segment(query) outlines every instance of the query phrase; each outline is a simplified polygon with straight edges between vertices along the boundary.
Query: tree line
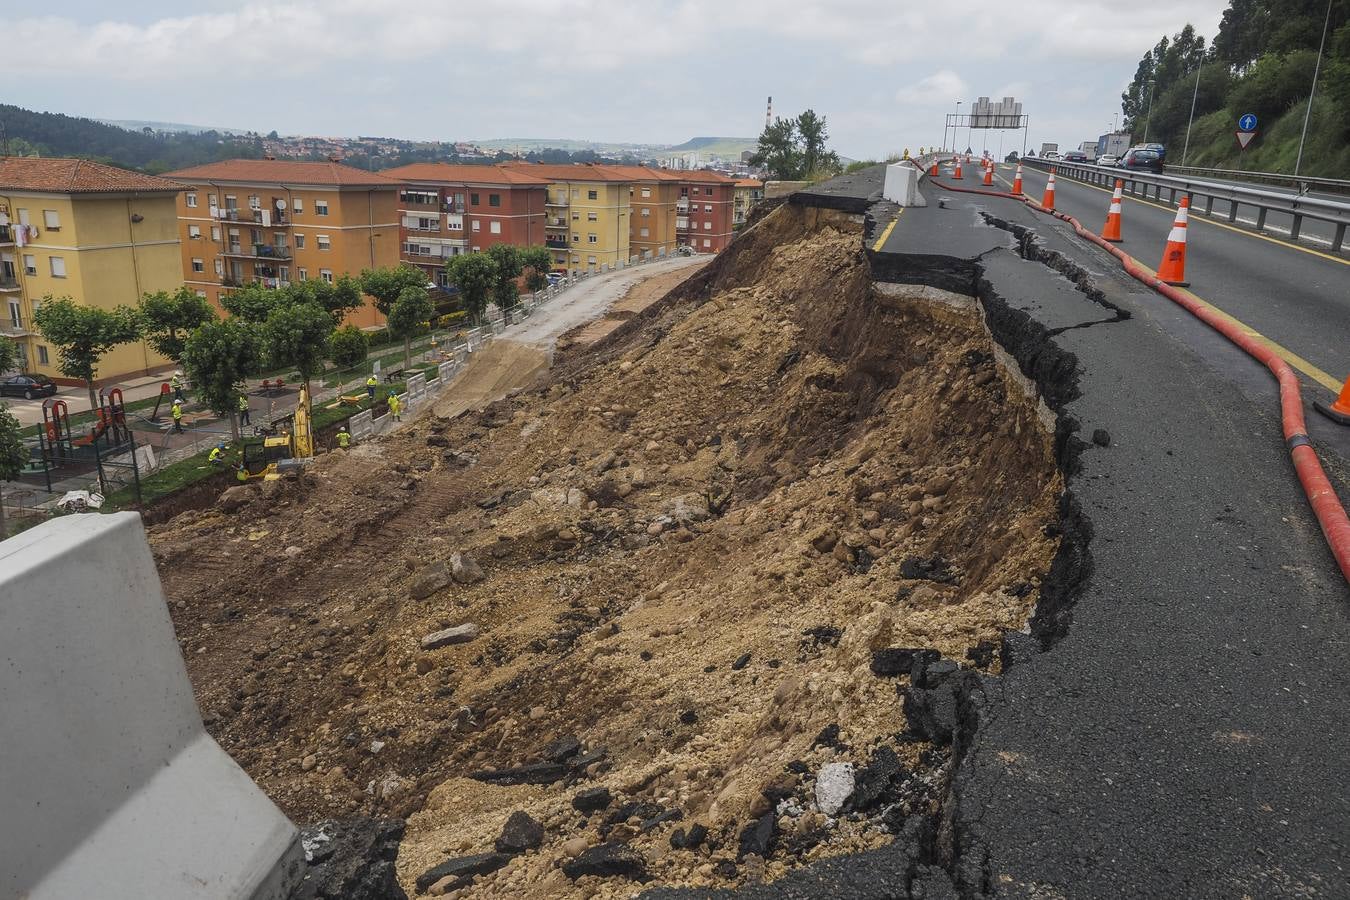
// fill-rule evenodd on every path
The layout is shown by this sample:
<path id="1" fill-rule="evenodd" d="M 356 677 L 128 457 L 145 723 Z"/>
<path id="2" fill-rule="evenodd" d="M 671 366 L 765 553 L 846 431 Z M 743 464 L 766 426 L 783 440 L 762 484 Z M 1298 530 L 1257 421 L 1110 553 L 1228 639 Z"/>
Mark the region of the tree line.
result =
<path id="1" fill-rule="evenodd" d="M 794 118 L 786 119 L 779 117 L 765 128 L 759 139 L 757 149 L 750 159 L 751 165 L 766 168 L 775 178 L 783 180 L 810 180 L 837 175 L 841 168 L 839 155 L 826 147 L 828 135 L 826 118 L 817 114 L 810 108 Z"/>
<path id="2" fill-rule="evenodd" d="M 1309 97 L 1325 26 L 1326 40 L 1316 89 L 1319 99 L 1310 127 L 1337 139 L 1350 138 L 1350 0 L 1272 0 L 1231 0 L 1211 45 L 1188 24 L 1174 36 L 1165 36 L 1141 58 L 1133 78 L 1122 94 L 1123 127 L 1137 140 L 1148 140 L 1177 145 L 1184 140 L 1194 101 L 1195 120 L 1222 110 L 1232 117 L 1254 112 L 1265 127 Z"/>

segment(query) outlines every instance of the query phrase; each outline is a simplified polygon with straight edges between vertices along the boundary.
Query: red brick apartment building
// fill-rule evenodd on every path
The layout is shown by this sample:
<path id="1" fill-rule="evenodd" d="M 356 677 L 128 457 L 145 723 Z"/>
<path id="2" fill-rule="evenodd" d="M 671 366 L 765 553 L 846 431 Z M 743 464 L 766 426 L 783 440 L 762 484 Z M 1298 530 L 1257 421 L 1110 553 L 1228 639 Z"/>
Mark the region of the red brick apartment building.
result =
<path id="1" fill-rule="evenodd" d="M 401 259 L 425 270 L 429 279 L 445 287 L 444 265 L 451 256 L 483 250 L 500 243 L 523 247 L 544 245 L 548 179 L 504 166 L 416 163 L 383 171 L 383 175 L 401 183 L 398 206 Z"/>
<path id="2" fill-rule="evenodd" d="M 707 170 L 678 172 L 680 179 L 679 198 L 677 202 L 677 232 L 679 245 L 689 247 L 697 252 L 708 253 L 720 252 L 730 241 L 733 235 L 735 179 Z"/>

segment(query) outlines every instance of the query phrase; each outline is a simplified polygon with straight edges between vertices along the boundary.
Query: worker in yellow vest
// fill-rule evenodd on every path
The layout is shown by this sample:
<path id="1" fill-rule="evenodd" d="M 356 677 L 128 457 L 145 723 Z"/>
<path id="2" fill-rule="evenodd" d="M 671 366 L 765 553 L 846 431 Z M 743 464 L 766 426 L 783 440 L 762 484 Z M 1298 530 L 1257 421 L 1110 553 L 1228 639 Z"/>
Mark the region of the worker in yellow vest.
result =
<path id="1" fill-rule="evenodd" d="M 182 424 L 183 412 L 180 400 L 175 400 L 171 409 L 171 415 L 174 423 L 173 430 L 174 433 L 185 433 Z"/>
<path id="2" fill-rule="evenodd" d="M 241 393 L 238 400 L 239 423 L 242 427 L 250 424 L 250 407 L 248 397 L 243 393 Z"/>
<path id="3" fill-rule="evenodd" d="M 373 406 L 375 399 L 376 389 L 378 385 L 378 381 L 373 372 L 368 378 L 366 382 L 366 387 L 369 401 Z"/>
<path id="4" fill-rule="evenodd" d="M 225 455 L 225 444 L 221 442 L 209 452 L 208 462 L 216 466 L 223 466 Z"/>
<path id="5" fill-rule="evenodd" d="M 343 450 L 347 450 L 350 446 L 351 436 L 345 425 L 340 426 L 336 436 L 338 447 Z"/>
<path id="6" fill-rule="evenodd" d="M 396 393 L 391 391 L 387 398 L 389 413 L 394 422 L 401 422 L 401 403 Z"/>

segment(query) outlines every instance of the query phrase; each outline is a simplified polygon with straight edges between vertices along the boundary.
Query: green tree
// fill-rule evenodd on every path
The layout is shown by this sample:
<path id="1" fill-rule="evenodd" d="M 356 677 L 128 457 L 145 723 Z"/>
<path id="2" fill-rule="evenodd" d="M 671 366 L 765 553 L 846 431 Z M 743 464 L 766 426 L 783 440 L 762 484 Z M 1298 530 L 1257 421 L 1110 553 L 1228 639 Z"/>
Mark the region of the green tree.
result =
<path id="1" fill-rule="evenodd" d="M 278 290 L 266 288 L 260 283 L 252 282 L 221 296 L 220 303 L 228 313 L 247 322 L 258 324 L 265 322 L 274 308 L 284 300 Z"/>
<path id="2" fill-rule="evenodd" d="M 138 340 L 141 335 L 141 324 L 137 310 L 122 305 L 112 310 L 75 304 L 70 298 L 53 299 L 47 295 L 33 315 L 34 323 L 46 339 L 57 348 L 59 359 L 58 368 L 65 376 L 84 380 L 88 391 L 91 409 L 97 409 L 98 403 L 93 384 L 100 358 L 116 346 Z"/>
<path id="3" fill-rule="evenodd" d="M 18 367 L 19 357 L 17 345 L 4 337 L 0 337 L 0 374 L 6 373 Z"/>
<path id="4" fill-rule="evenodd" d="M 234 317 L 209 322 L 196 329 L 188 338 L 183 351 L 183 365 L 203 401 L 218 414 L 229 417 L 234 438 L 239 439 L 237 410 L 239 386 L 246 378 L 260 372 L 263 359 L 263 343 L 258 325 Z"/>
<path id="5" fill-rule="evenodd" d="M 496 264 L 491 257 L 478 253 L 453 256 L 446 264 L 447 279 L 458 288 L 466 309 L 475 322 L 480 321 L 497 280 Z"/>
<path id="6" fill-rule="evenodd" d="M 330 335 L 328 345 L 328 357 L 338 369 L 351 369 L 363 363 L 367 357 L 369 349 L 369 338 L 365 331 L 350 324 L 337 329 Z"/>
<path id="7" fill-rule="evenodd" d="M 1339 121 L 1335 123 L 1342 135 L 1350 136 L 1350 22 L 1335 31 L 1328 39 L 1327 56 L 1324 61 L 1325 71 L 1323 78 L 1326 94 L 1334 103 L 1339 116 Z"/>
<path id="8" fill-rule="evenodd" d="M 0 406 L 0 488 L 4 487 L 2 482 L 12 481 L 17 479 L 28 459 L 29 454 L 20 437 L 21 425 L 6 406 Z M 0 489 L 0 541 L 7 537 L 4 509 L 3 491 Z"/>
<path id="9" fill-rule="evenodd" d="M 312 377 L 322 372 L 330 335 L 334 329 L 334 322 L 328 311 L 316 303 L 306 302 L 275 307 L 263 325 L 263 335 L 269 360 L 272 366 L 294 366 L 298 371 L 308 391 Z"/>
<path id="10" fill-rule="evenodd" d="M 531 247 L 521 249 L 519 253 L 521 263 L 526 273 L 526 286 L 531 292 L 541 290 L 548 286 L 547 274 L 552 268 L 552 256 L 547 247 Z"/>
<path id="11" fill-rule="evenodd" d="M 349 312 L 360 307 L 363 302 L 361 280 L 344 274 L 331 283 L 321 280 L 309 280 L 293 283 L 281 289 L 282 295 L 292 303 L 314 303 L 328 311 L 336 326 L 340 324 Z"/>
<path id="12" fill-rule="evenodd" d="M 497 244 L 488 248 L 487 255 L 492 258 L 497 267 L 496 280 L 493 290 L 493 300 L 501 310 L 507 310 L 517 304 L 519 295 L 515 280 L 521 275 L 523 267 L 519 251 L 514 246 L 507 244 Z"/>
<path id="13" fill-rule="evenodd" d="M 165 290 L 144 295 L 140 302 L 140 313 L 145 339 L 157 352 L 177 362 L 181 362 L 181 355 L 188 336 L 194 329 L 216 318 L 215 312 L 207 300 L 184 286 L 171 294 Z"/>
<path id="14" fill-rule="evenodd" d="M 803 173 L 803 158 L 799 147 L 796 120 L 784 119 L 780 117 L 765 128 L 760 137 L 756 151 L 750 158 L 751 165 L 767 168 L 774 177 L 783 180 L 796 180 L 801 178 Z"/>
<path id="15" fill-rule="evenodd" d="M 841 169 L 838 154 L 827 149 L 828 130 L 825 117 L 817 115 L 812 109 L 807 109 L 796 118 L 796 130 L 801 142 L 801 168 L 804 177 L 834 176 Z"/>
<path id="16" fill-rule="evenodd" d="M 411 339 L 416 330 L 433 316 L 435 311 L 425 288 L 420 286 L 405 287 L 388 314 L 388 327 L 391 333 L 403 339 L 405 352 L 405 368 L 411 367 Z"/>
<path id="17" fill-rule="evenodd" d="M 403 264 L 398 266 L 371 270 L 363 270 L 360 277 L 360 284 L 365 293 L 374 298 L 376 308 L 385 316 L 389 316 L 394 303 L 399 299 L 406 288 L 415 287 L 425 289 L 427 282 L 427 276 L 419 267 Z"/>

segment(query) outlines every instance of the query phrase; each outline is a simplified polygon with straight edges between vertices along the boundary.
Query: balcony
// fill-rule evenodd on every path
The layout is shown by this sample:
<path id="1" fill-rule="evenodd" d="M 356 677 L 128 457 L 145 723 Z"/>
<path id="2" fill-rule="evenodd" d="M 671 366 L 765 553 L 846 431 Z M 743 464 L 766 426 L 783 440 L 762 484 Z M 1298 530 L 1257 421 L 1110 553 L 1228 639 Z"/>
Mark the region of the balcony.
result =
<path id="1" fill-rule="evenodd" d="M 683 197 L 682 199 L 678 200 L 676 206 L 677 211 L 683 212 L 687 212 L 690 207 L 689 201 Z"/>
<path id="2" fill-rule="evenodd" d="M 545 242 L 545 246 L 554 249 L 568 249 L 568 241 L 564 238 L 550 237 L 546 237 Z"/>
<path id="3" fill-rule="evenodd" d="M 9 226 L 0 225 L 0 244 L 8 244 L 14 242 L 13 234 Z"/>
<path id="4" fill-rule="evenodd" d="M 284 259 L 288 260 L 292 258 L 291 248 L 287 245 L 254 244 L 245 249 L 240 245 L 231 245 L 222 255 L 248 258 L 277 259 Z"/>
<path id="5" fill-rule="evenodd" d="M 24 325 L 21 317 L 10 317 L 12 318 L 0 320 L 0 334 L 10 337 L 23 337 L 30 333 L 28 328 Z"/>
<path id="6" fill-rule="evenodd" d="M 466 204 L 449 201 L 444 204 L 444 211 L 448 213 L 462 215 L 466 213 Z"/>
<path id="7" fill-rule="evenodd" d="M 565 218 L 551 217 L 546 218 L 546 228 L 563 229 L 568 229 L 568 222 Z"/>
<path id="8" fill-rule="evenodd" d="M 689 230 L 692 226 L 687 218 L 677 217 L 676 222 L 676 230 Z"/>
<path id="9" fill-rule="evenodd" d="M 546 199 L 545 207 L 550 207 L 567 208 L 570 204 L 569 198 L 563 195 L 551 196 Z"/>
<path id="10" fill-rule="evenodd" d="M 6 275 L 0 275 L 0 291 L 16 291 L 20 289 L 19 283 L 15 277 Z"/>
<path id="11" fill-rule="evenodd" d="M 216 208 L 214 212 L 217 218 L 223 221 L 257 225 L 263 225 L 263 214 L 264 210 L 247 208 L 243 209 Z M 288 217 L 286 211 L 273 208 L 270 212 L 270 222 L 264 227 L 285 227 L 289 225 Z"/>

